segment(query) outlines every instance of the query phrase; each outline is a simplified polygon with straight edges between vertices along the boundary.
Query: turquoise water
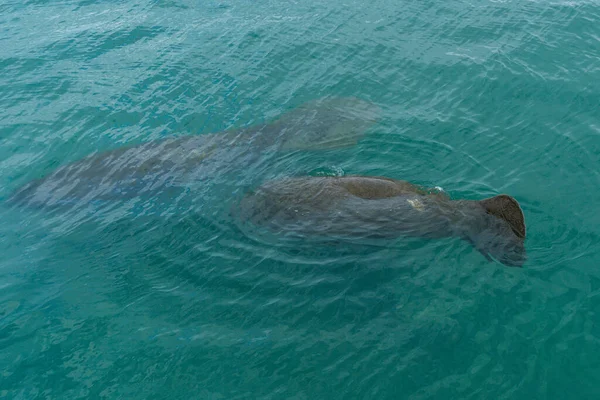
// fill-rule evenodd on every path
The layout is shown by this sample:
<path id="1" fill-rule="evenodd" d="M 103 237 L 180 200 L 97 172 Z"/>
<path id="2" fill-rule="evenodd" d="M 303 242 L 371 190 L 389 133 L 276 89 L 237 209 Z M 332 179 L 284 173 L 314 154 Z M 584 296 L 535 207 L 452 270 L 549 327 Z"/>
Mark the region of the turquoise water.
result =
<path id="1" fill-rule="evenodd" d="M 0 397 L 15 399 L 115 398 L 224 399 L 591 399 L 600 397 L 600 213 L 600 4 L 594 1 L 373 1 L 286 2 L 262 1 L 5 1 L 0 6 L 0 197 L 4 199 L 22 185 L 92 153 L 174 136 L 205 134 L 267 122 L 313 99 L 354 96 L 379 107 L 379 118 L 356 145 L 337 149 L 266 154 L 240 171 L 188 183 L 186 202 L 170 195 L 121 199 L 66 212 L 0 205 Z M 521 270 L 490 262 L 460 240 L 397 240 L 380 244 L 292 247 L 255 239 L 241 232 L 229 214 L 238 182 L 296 174 L 329 175 L 360 174 L 385 176 L 443 188 L 451 197 L 478 199 L 504 192 L 518 198 L 526 215 L 528 261 Z M 222 158 L 220 173 L 236 161 Z"/>

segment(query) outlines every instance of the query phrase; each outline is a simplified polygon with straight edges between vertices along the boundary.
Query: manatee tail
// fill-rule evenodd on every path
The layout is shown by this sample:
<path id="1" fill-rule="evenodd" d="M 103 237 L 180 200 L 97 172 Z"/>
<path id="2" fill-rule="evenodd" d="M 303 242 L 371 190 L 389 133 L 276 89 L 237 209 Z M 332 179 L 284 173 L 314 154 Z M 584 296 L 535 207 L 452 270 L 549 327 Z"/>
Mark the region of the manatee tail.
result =
<path id="1" fill-rule="evenodd" d="M 277 120 L 266 126 L 262 133 L 268 137 L 270 142 L 279 144 L 281 150 L 323 150 L 347 147 L 354 145 L 361 139 L 364 134 L 378 119 L 380 112 L 379 107 L 366 101 L 351 97 L 331 97 L 308 102 L 284 114 Z"/>

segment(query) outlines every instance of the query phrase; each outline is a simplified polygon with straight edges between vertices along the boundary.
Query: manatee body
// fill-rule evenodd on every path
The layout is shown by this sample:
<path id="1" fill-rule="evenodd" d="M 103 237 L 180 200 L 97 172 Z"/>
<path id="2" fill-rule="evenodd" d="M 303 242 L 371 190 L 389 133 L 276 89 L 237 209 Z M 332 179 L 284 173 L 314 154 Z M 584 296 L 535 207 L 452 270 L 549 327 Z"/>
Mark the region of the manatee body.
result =
<path id="1" fill-rule="evenodd" d="M 124 199 L 144 195 L 154 196 L 166 189 L 201 183 L 226 174 L 233 174 L 237 178 L 254 163 L 264 161 L 265 152 L 330 149 L 350 146 L 356 143 L 377 118 L 378 110 L 376 106 L 355 98 L 327 98 L 310 102 L 290 111 L 270 123 L 217 133 L 171 138 L 149 142 L 91 155 L 79 161 L 60 167 L 46 176 L 28 183 L 16 191 L 10 200 L 15 203 L 39 206 L 58 206 L 76 204 L 84 204 L 89 201 Z"/>
<path id="2" fill-rule="evenodd" d="M 469 200 L 452 200 L 444 194 L 414 185 L 408 182 L 379 177 L 348 176 L 344 177 L 303 177 L 287 178 L 268 182 L 249 193 L 242 199 L 237 212 L 242 220 L 266 227 L 281 235 L 303 237 L 318 235 L 340 238 L 392 238 L 400 236 L 412 236 L 428 238 L 458 237 L 469 242 L 489 260 L 493 257 L 504 264 L 511 266 L 522 266 L 526 259 L 524 241 L 526 232 L 523 213 L 517 201 L 508 195 L 501 195 L 479 201 Z"/>

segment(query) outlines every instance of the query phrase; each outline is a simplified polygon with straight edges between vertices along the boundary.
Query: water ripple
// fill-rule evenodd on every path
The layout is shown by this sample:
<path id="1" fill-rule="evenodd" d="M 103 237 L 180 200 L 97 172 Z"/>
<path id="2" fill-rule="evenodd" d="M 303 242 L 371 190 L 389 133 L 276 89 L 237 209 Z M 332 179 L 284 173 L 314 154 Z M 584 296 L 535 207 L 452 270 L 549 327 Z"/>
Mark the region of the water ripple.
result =
<path id="1" fill-rule="evenodd" d="M 600 331 L 596 322 L 600 288 L 598 215 L 599 179 L 600 10 L 596 1 L 371 2 L 274 2 L 210 1 L 199 4 L 187 0 L 110 2 L 33 0 L 0 3 L 0 197 L 4 200 L 17 188 L 91 154 L 154 141 L 253 126 L 273 120 L 302 103 L 324 97 L 356 97 L 378 105 L 382 118 L 354 146 L 324 151 L 266 152 L 241 170 L 235 170 L 236 154 L 224 152 L 183 190 L 113 202 L 81 202 L 67 211 L 26 209 L 0 204 L 0 265 L 0 398 L 166 397 L 236 398 L 596 398 Z M 490 263 L 461 240 L 394 240 L 383 242 L 289 244 L 276 237 L 265 237 L 233 220 L 232 208 L 243 192 L 264 180 L 307 174 L 320 176 L 360 174 L 382 175 L 442 188 L 453 198 L 478 199 L 504 192 L 517 197 L 526 214 L 528 263 L 519 271 Z M 247 148 L 251 144 L 231 141 L 225 146 Z M 87 195 L 99 194 L 93 184 Z M 120 169 L 134 164 L 123 159 Z"/>

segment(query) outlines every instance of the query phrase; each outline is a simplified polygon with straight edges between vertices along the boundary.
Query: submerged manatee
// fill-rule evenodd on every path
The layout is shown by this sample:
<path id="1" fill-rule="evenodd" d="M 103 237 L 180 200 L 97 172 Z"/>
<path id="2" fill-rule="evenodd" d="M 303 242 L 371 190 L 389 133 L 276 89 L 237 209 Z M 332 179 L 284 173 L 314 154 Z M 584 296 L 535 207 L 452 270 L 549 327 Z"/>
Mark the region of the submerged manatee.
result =
<path id="1" fill-rule="evenodd" d="M 255 162 L 259 162 L 266 152 L 328 149 L 351 146 L 357 142 L 377 118 L 378 108 L 372 104 L 355 98 L 326 98 L 307 103 L 291 111 L 270 123 L 211 134 L 164 139 L 90 155 L 83 159 L 61 167 L 43 178 L 32 181 L 16 191 L 10 200 L 15 203 L 40 206 L 54 206 L 69 205 L 91 201 L 131 198 L 144 194 L 153 196 L 167 188 L 178 187 L 232 173 L 237 176 Z"/>
<path id="2" fill-rule="evenodd" d="M 242 199 L 237 212 L 239 217 L 260 226 L 265 226 L 280 234 L 302 237 L 318 235 L 354 238 L 391 238 L 403 235 L 429 238 L 458 237 L 468 241 L 490 261 L 490 256 L 508 266 L 522 266 L 526 259 L 524 243 L 526 231 L 523 213 L 517 201 L 508 195 L 501 195 L 479 201 L 469 200 L 452 200 L 444 194 L 419 187 L 410 183 L 381 177 L 349 176 L 345 177 L 310 177 L 288 178 L 267 182 L 254 191 L 249 193 Z"/>

